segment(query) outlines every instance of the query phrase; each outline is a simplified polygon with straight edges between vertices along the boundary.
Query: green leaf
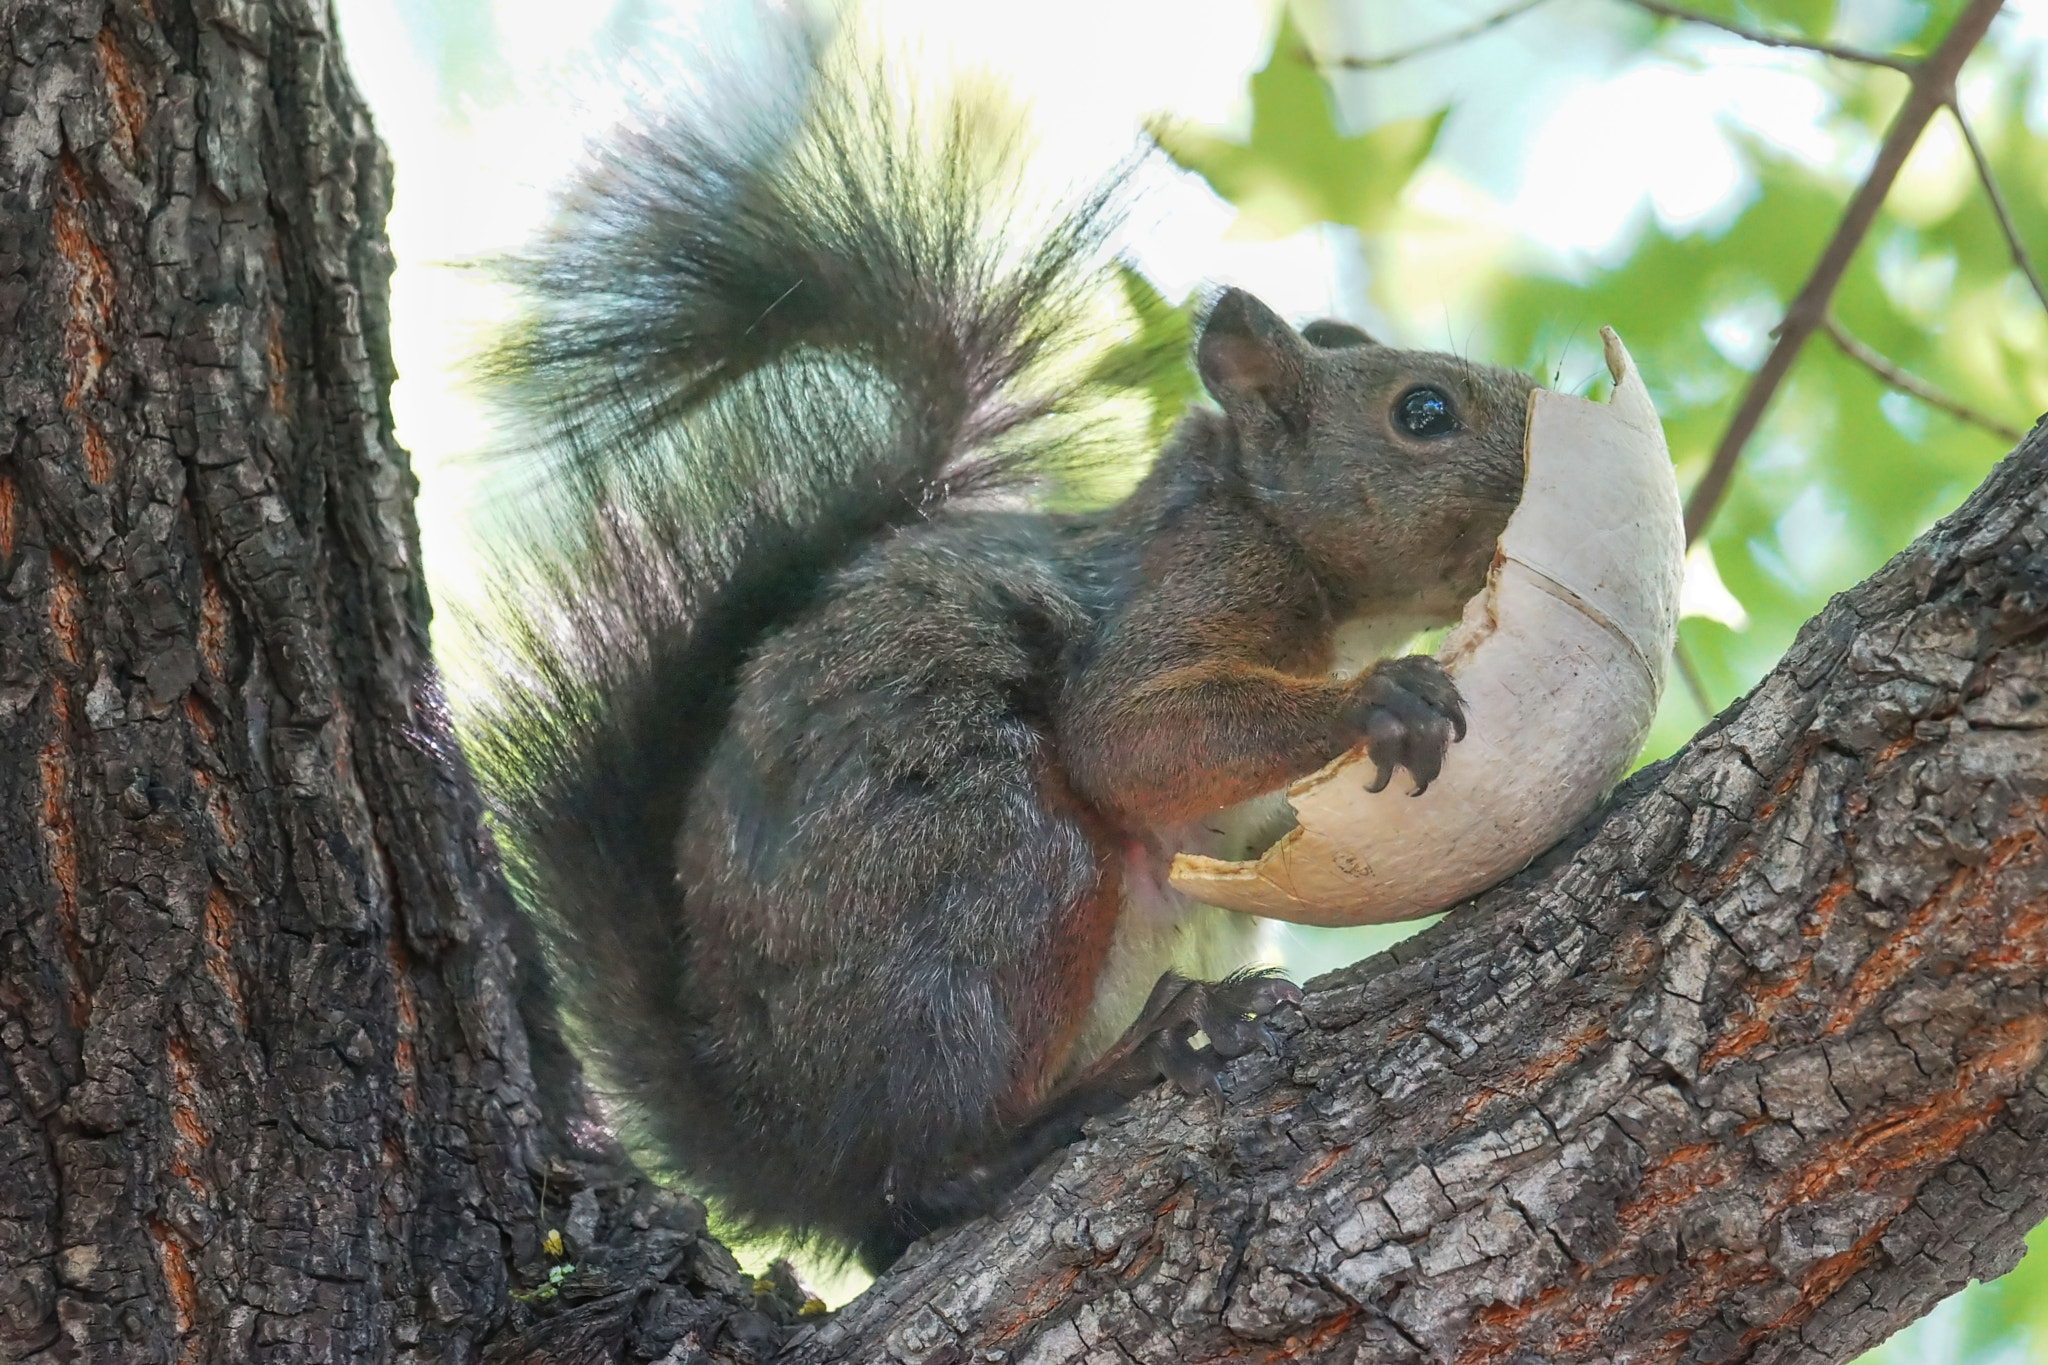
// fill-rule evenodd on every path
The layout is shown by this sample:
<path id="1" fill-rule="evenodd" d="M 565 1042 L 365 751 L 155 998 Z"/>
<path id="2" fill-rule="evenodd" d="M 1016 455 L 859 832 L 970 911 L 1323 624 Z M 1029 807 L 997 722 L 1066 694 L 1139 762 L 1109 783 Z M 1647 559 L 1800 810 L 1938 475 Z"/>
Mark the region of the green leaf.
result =
<path id="1" fill-rule="evenodd" d="M 2038 1227 L 2027 1237 L 2029 1251 L 2017 1268 L 1997 1281 L 1973 1286 L 1972 1311 L 1963 1316 L 1958 1353 L 1963 1359 L 1989 1360 L 2002 1348 L 2031 1348 L 2027 1355 L 2039 1360 L 2042 1346 L 2048 1343 L 2048 1253 L 2039 1249 L 2048 1242 L 2048 1226 Z"/>
<path id="2" fill-rule="evenodd" d="M 1432 150 L 1447 108 L 1424 117 L 1392 121 L 1363 133 L 1347 136 L 1339 130 L 1330 92 L 1290 14 L 1284 12 L 1267 64 L 1250 79 L 1252 126 L 1249 142 L 1237 143 L 1210 132 L 1163 120 L 1152 121 L 1150 134 L 1177 164 L 1202 176 L 1217 193 L 1240 210 L 1232 235 L 1263 238 L 1283 236 L 1320 221 L 1348 225 L 1367 232 L 1383 224 L 1403 188 Z"/>
<path id="3" fill-rule="evenodd" d="M 1837 12 L 1836 0 L 1698 0 L 1687 7 L 1696 13 L 1709 16 L 1755 32 L 1823 40 L 1829 37 Z M 1665 20 L 1668 25 L 1683 25 L 1685 20 Z"/>
<path id="4" fill-rule="evenodd" d="M 1749 18 L 1766 31 L 1781 33 L 1790 32 L 1817 39 L 1827 39 L 1834 24 L 1837 8 L 1835 0 L 1749 0 L 1736 8 L 1736 16 Z"/>
<path id="5" fill-rule="evenodd" d="M 1150 434 L 1156 444 L 1177 420 L 1187 405 L 1200 397 L 1200 382 L 1189 360 L 1196 298 L 1192 295 L 1180 305 L 1171 304 L 1140 272 L 1125 264 L 1118 265 L 1119 282 L 1137 327 L 1129 337 L 1108 349 L 1090 370 L 1088 379 L 1109 388 L 1129 390 L 1144 395 L 1151 403 Z"/>

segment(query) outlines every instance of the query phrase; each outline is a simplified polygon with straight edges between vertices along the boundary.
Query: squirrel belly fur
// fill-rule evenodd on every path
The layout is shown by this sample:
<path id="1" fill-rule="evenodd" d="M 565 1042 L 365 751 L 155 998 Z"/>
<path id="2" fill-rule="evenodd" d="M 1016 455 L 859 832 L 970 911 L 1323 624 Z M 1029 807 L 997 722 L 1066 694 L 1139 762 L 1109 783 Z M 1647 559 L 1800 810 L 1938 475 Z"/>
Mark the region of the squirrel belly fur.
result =
<path id="1" fill-rule="evenodd" d="M 1362 743 L 1380 769 L 1426 786 L 1464 722 L 1450 680 L 1426 657 L 1339 671 L 1340 629 L 1450 621 L 1479 585 L 1519 489 L 1527 377 L 1438 354 L 1393 350 L 1336 321 L 1294 329 L 1246 293 L 1222 291 L 1205 310 L 1193 358 L 1211 400 L 1184 414 L 1132 492 L 1112 505 L 1075 510 L 1092 474 L 1142 455 L 1113 439 L 1118 396 L 1179 354 L 1101 360 L 1104 300 L 1118 298 L 1111 192 L 1038 212 L 1020 189 L 1014 121 L 974 97 L 924 107 L 841 62 L 808 54 L 800 97 L 723 96 L 615 136 L 565 195 L 554 227 L 512 267 L 526 310 L 488 366 L 532 440 L 516 464 L 487 631 L 495 683 L 465 727 L 518 895 L 543 944 L 549 1002 L 632 1140 L 743 1225 L 813 1236 L 880 1266 L 924 1232 L 985 1210 L 1084 1123 L 1162 1080 L 1212 1091 L 1227 1060 L 1273 1041 L 1259 1018 L 1300 993 L 1272 974 L 1245 970 L 1256 922 L 1187 902 L 1165 884 L 1174 852 L 1219 850 L 1222 813 Z"/>

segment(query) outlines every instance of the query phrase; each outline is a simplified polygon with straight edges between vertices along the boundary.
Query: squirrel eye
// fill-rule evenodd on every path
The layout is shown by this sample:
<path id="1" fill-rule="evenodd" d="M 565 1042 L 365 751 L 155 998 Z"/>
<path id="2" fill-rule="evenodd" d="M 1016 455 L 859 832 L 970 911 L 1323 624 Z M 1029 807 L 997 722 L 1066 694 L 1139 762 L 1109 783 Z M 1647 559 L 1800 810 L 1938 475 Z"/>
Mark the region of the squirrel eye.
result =
<path id="1" fill-rule="evenodd" d="M 1402 427 L 1411 435 L 1424 438 L 1448 435 L 1459 428 L 1447 396 L 1437 389 L 1430 387 L 1419 387 L 1410 390 L 1398 400 L 1396 413 Z"/>

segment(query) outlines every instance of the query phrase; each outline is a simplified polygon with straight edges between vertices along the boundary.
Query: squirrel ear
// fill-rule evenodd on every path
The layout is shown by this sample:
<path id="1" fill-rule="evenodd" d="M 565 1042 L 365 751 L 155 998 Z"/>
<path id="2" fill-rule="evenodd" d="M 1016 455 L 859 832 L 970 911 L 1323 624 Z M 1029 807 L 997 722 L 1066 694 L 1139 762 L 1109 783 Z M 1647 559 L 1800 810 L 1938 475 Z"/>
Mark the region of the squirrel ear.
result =
<path id="1" fill-rule="evenodd" d="M 1197 366 L 1206 389 L 1231 416 L 1276 415 L 1292 423 L 1303 403 L 1304 358 L 1301 338 L 1279 316 L 1247 292 L 1233 288 L 1225 291 L 1207 313 L 1196 348 Z"/>
<path id="2" fill-rule="evenodd" d="M 1312 322 L 1300 330 L 1301 338 L 1320 349 L 1336 349 L 1376 346 L 1380 344 L 1360 327 L 1334 319 L 1322 319 Z"/>

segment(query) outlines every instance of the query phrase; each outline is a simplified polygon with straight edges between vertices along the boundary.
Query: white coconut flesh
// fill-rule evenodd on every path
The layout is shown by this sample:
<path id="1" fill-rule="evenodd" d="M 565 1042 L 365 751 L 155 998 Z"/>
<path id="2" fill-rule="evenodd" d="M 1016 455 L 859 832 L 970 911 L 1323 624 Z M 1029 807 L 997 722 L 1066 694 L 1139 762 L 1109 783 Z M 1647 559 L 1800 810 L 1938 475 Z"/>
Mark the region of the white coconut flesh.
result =
<path id="1" fill-rule="evenodd" d="M 1524 495 L 1501 536 L 1488 582 L 1437 651 L 1465 699 L 1468 737 L 1451 746 L 1438 779 L 1418 798 L 1403 771 L 1379 794 L 1365 790 L 1375 771 L 1360 745 L 1285 791 L 1295 823 L 1257 858 L 1237 861 L 1185 852 L 1174 858 L 1169 879 L 1176 890 L 1211 905 L 1306 924 L 1337 926 L 1392 922 L 1435 913 L 1519 870 L 1579 823 L 1627 771 L 1655 715 L 1675 638 L 1685 548 L 1679 499 L 1660 422 L 1641 379 L 1615 332 L 1601 330 L 1614 393 L 1605 405 L 1547 390 L 1533 393 L 1528 414 Z"/>

